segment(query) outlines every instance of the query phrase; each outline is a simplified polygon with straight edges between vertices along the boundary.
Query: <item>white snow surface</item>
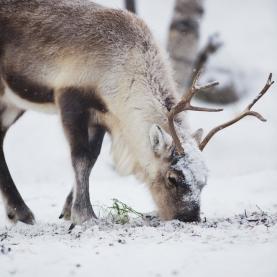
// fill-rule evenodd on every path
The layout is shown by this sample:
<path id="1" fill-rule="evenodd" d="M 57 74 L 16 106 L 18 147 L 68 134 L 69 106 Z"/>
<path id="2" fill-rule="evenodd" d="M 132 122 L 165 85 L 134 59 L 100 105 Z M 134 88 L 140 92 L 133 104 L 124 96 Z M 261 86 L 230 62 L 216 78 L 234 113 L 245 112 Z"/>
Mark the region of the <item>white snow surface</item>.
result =
<path id="1" fill-rule="evenodd" d="M 208 146 L 204 153 L 210 171 L 208 183 L 202 194 L 202 224 L 185 224 L 177 221 L 167 222 L 156 222 L 134 219 L 128 225 L 116 225 L 103 218 L 98 222 L 75 228 L 72 233 L 68 233 L 69 223 L 57 219 L 73 181 L 73 175 L 70 163 L 69 151 L 58 117 L 30 112 L 26 113 L 18 123 L 10 129 L 5 144 L 5 151 L 12 176 L 26 202 L 35 214 L 37 222 L 36 226 L 27 226 L 20 223 L 13 225 L 6 219 L 2 203 L 0 203 L 0 276 L 60 276 L 129 276 L 137 277 L 148 276 L 162 277 L 167 276 L 230 276 L 277 277 L 277 104 L 277 88 L 275 84 L 268 94 L 255 106 L 255 110 L 259 111 L 268 119 L 267 123 L 262 123 L 253 118 L 248 118 L 217 135 Z M 203 29 L 203 44 L 208 36 L 216 31 L 220 33 L 225 45 L 214 58 L 214 62 L 238 72 L 242 72 L 241 85 L 248 93 L 240 103 L 226 107 L 224 112 L 220 114 L 189 113 L 190 125 L 195 129 L 202 127 L 207 131 L 214 126 L 234 116 L 255 96 L 264 85 L 269 72 L 273 72 L 273 78 L 277 80 L 277 22 L 276 18 L 277 2 L 273 0 L 232 0 L 206 0 L 207 9 Z M 91 178 L 91 198 L 93 205 L 110 206 L 112 198 L 117 198 L 141 212 L 149 212 L 156 209 L 148 192 L 143 184 L 139 184 L 133 177 L 120 177 L 114 172 L 109 154 L 110 142 L 106 137 L 101 155 L 93 171 Z M 167 31 L 174 0 L 139 0 L 139 13 L 149 24 L 158 40 L 165 46 Z M 115 7 L 122 7 L 122 2 L 115 0 L 98 0 L 99 3 Z"/>

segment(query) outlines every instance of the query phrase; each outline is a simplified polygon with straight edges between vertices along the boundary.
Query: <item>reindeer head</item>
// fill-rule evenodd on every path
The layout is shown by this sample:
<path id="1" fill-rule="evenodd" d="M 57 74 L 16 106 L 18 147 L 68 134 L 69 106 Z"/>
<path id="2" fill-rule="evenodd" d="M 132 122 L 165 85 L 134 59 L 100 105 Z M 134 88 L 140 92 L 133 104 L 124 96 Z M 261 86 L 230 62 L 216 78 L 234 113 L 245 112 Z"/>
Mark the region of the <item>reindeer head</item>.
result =
<path id="1" fill-rule="evenodd" d="M 158 166 L 156 176 L 153 181 L 151 188 L 154 199 L 158 206 L 160 217 L 167 220 L 172 219 L 178 219 L 184 221 L 198 221 L 200 218 L 200 195 L 203 187 L 205 186 L 207 178 L 207 169 L 200 152 L 197 143 L 192 138 L 185 144 L 186 150 L 184 153 L 179 153 L 171 136 L 158 125 L 153 125 L 150 130 L 150 140 L 153 151 L 158 162 Z"/>
<path id="2" fill-rule="evenodd" d="M 273 83 L 271 73 L 265 86 L 260 93 L 245 110 L 233 119 L 211 130 L 202 141 L 203 129 L 198 130 L 193 136 L 187 138 L 185 142 L 181 142 L 177 134 L 174 118 L 178 114 L 183 111 L 187 110 L 211 112 L 219 112 L 223 109 L 212 109 L 196 107 L 190 104 L 193 95 L 199 90 L 212 87 L 218 84 L 218 82 L 213 82 L 203 86 L 197 86 L 197 81 L 199 77 L 199 73 L 197 73 L 188 92 L 178 104 L 172 108 L 168 115 L 170 135 L 157 125 L 153 125 L 150 130 L 150 141 L 153 152 L 158 160 L 159 168 L 150 188 L 155 201 L 158 205 L 160 217 L 166 220 L 177 219 L 187 222 L 200 221 L 200 196 L 202 188 L 206 185 L 207 179 L 207 169 L 201 155 L 201 153 L 211 138 L 219 131 L 237 122 L 246 116 L 254 116 L 262 121 L 266 121 L 263 116 L 258 113 L 250 110 L 255 104 L 266 92 Z"/>

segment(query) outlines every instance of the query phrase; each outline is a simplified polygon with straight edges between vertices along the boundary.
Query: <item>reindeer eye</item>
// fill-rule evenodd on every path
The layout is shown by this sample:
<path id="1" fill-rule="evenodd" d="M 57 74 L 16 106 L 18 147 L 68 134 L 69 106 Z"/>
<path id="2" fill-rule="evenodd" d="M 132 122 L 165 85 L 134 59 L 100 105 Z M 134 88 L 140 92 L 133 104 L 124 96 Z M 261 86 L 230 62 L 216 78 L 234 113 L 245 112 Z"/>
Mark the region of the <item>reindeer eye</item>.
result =
<path id="1" fill-rule="evenodd" d="M 171 185 L 176 186 L 178 185 L 178 182 L 176 176 L 170 176 L 168 177 L 168 181 L 169 181 Z"/>
<path id="2" fill-rule="evenodd" d="M 166 175 L 167 182 L 166 180 L 166 182 L 169 187 L 174 188 L 178 188 L 176 187 L 180 186 L 182 178 L 179 172 L 175 170 L 169 170 Z"/>

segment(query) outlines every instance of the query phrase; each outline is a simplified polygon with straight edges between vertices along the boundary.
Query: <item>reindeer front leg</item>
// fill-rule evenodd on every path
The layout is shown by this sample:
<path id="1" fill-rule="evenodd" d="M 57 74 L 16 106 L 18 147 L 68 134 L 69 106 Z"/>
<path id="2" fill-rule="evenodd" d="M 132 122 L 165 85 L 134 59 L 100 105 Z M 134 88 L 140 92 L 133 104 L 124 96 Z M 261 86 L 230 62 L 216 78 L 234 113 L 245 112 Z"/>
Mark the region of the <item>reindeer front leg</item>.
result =
<path id="1" fill-rule="evenodd" d="M 100 153 L 102 146 L 103 139 L 106 131 L 103 127 L 93 125 L 89 127 L 89 143 L 90 153 L 92 161 L 92 167 L 93 167 Z M 59 217 L 61 219 L 70 220 L 71 218 L 71 213 L 73 198 L 73 188 L 70 192 L 67 197 L 61 214 Z"/>
<path id="2" fill-rule="evenodd" d="M 89 190 L 89 178 L 91 170 L 96 161 L 101 148 L 103 137 L 105 132 L 102 127 L 95 127 L 93 132 L 89 131 L 90 116 L 90 112 L 94 105 L 90 105 L 89 101 L 84 94 L 76 89 L 72 89 L 72 88 L 64 91 L 59 99 L 59 106 L 61 111 L 62 123 L 70 145 L 72 163 L 75 175 L 75 183 L 73 189 L 73 194 L 68 196 L 63 213 L 68 216 L 70 212 L 68 211 L 72 200 L 71 215 L 72 224 L 80 224 L 92 218 L 96 218 L 90 201 Z"/>

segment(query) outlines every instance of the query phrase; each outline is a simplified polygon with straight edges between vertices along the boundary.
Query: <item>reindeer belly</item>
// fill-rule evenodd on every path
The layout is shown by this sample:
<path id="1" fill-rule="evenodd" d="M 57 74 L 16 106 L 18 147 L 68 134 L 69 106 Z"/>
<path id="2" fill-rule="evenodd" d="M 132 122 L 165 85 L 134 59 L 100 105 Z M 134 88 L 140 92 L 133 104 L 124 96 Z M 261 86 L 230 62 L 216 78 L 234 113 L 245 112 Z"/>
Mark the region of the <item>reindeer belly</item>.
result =
<path id="1" fill-rule="evenodd" d="M 50 113 L 56 113 L 56 107 L 54 101 L 54 90 L 46 85 L 37 83 L 30 80 L 22 76 L 15 74 L 6 74 L 4 81 L 4 94 L 1 100 L 7 103 L 12 104 L 17 107 L 24 110 L 33 110 L 45 112 Z"/>

